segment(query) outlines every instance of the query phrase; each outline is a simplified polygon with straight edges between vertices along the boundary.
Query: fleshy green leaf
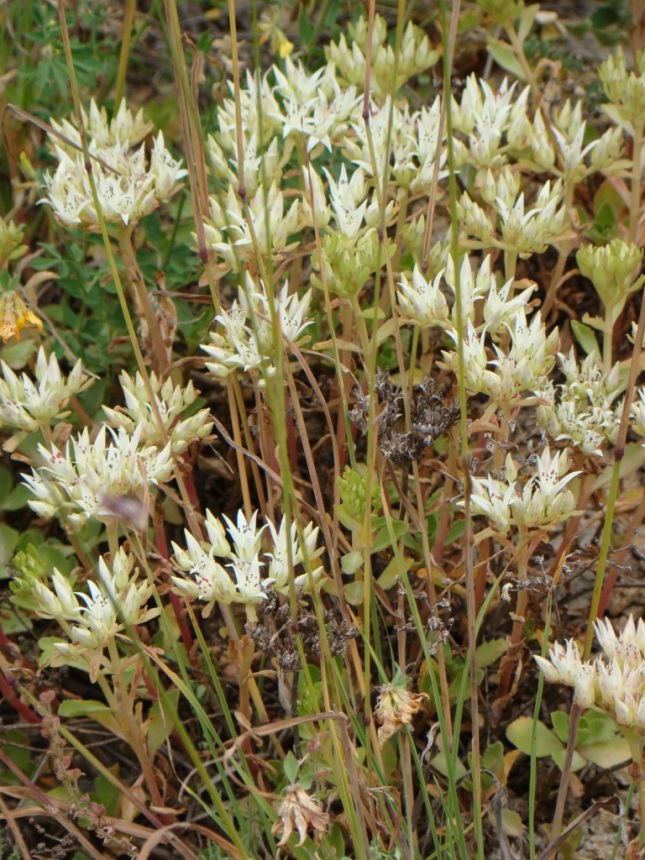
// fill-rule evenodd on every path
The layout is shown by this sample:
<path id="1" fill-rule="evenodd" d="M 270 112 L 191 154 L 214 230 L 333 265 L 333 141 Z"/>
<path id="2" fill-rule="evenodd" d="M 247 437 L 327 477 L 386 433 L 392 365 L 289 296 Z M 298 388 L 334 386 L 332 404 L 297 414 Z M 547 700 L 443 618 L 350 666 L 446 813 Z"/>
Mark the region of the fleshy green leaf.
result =
<path id="1" fill-rule="evenodd" d="M 358 549 L 342 556 L 340 560 L 342 572 L 348 575 L 353 575 L 360 569 L 364 562 L 363 554 Z"/>
<path id="2" fill-rule="evenodd" d="M 508 726 L 506 733 L 508 740 L 524 753 L 530 756 L 532 748 L 534 725 L 534 720 L 529 717 L 519 717 Z M 542 721 L 537 721 L 535 744 L 536 757 L 552 756 L 559 751 L 564 749 L 563 744 L 554 733 Z"/>
<path id="3" fill-rule="evenodd" d="M 500 67 L 509 72 L 522 81 L 526 82 L 524 71 L 510 45 L 500 40 L 490 39 L 487 46 L 488 51 L 494 60 Z"/>
<path id="4" fill-rule="evenodd" d="M 571 328 L 577 341 L 588 356 L 594 351 L 600 353 L 596 337 L 592 329 L 588 326 L 575 320 L 571 320 Z"/>
<path id="5" fill-rule="evenodd" d="M 60 705 L 58 709 L 58 715 L 62 717 L 76 718 L 81 717 L 93 716 L 99 713 L 111 713 L 110 708 L 104 703 L 93 700 L 65 700 Z"/>
<path id="6" fill-rule="evenodd" d="M 630 761 L 632 757 L 628 744 L 625 738 L 617 734 L 614 739 L 600 743 L 587 745 L 582 745 L 577 748 L 581 756 L 599 767 L 606 769 L 613 768 Z"/>
<path id="7" fill-rule="evenodd" d="M 498 638 L 483 643 L 476 648 L 476 665 L 479 669 L 484 668 L 493 664 L 508 650 L 508 642 L 506 638 Z"/>
<path id="8" fill-rule="evenodd" d="M 481 758 L 481 763 L 482 769 L 489 771 L 499 779 L 502 777 L 504 765 L 504 748 L 501 740 L 488 747 Z"/>
<path id="9" fill-rule="evenodd" d="M 285 757 L 283 764 L 284 773 L 289 783 L 293 785 L 296 782 L 298 770 L 298 762 L 292 752 L 289 752 Z"/>

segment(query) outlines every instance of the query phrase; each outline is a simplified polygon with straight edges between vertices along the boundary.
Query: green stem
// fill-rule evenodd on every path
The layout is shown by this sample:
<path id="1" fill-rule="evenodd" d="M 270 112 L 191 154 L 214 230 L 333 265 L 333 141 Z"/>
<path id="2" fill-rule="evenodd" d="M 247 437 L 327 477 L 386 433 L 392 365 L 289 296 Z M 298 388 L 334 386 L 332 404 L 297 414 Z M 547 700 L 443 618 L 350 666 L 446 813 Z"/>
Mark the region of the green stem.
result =
<path id="1" fill-rule="evenodd" d="M 634 127 L 632 173 L 630 195 L 630 209 L 629 238 L 630 242 L 637 244 L 641 209 L 640 203 L 641 197 L 641 175 L 642 171 L 641 154 L 643 143 L 643 137 L 644 127 L 643 123 L 636 123 Z"/>
<path id="2" fill-rule="evenodd" d="M 631 731 L 625 731 L 624 734 L 629 745 L 633 761 L 633 765 L 629 770 L 636 785 L 639 797 L 639 845 L 642 849 L 645 844 L 645 774 L 643 771 L 643 760 L 642 737 L 638 731 L 633 730 Z"/>
<path id="3" fill-rule="evenodd" d="M 562 767 L 561 778 L 554 817 L 551 830 L 551 841 L 555 842 L 560 834 L 571 772 L 571 767 L 574 754 L 579 723 L 583 710 L 574 700 L 571 710 L 569 721 L 569 734 L 565 757 Z M 546 854 L 546 860 L 552 860 L 554 853 Z"/>
<path id="4" fill-rule="evenodd" d="M 371 344 L 369 335 L 361 307 L 355 294 L 350 301 L 354 322 L 358 331 L 362 354 L 365 362 L 370 354 L 371 348 Z M 376 328 L 376 319 L 373 326 Z"/>
<path id="5" fill-rule="evenodd" d="M 531 743 L 530 762 L 531 760 L 529 783 L 528 822 L 529 854 L 529 860 L 535 860 L 536 849 L 535 840 L 535 823 L 537 780 L 537 736 L 544 686 L 544 674 L 539 672 L 538 685 L 533 717 L 533 729 Z M 548 649 L 553 602 L 553 590 L 549 589 L 546 599 L 546 607 L 544 621 L 544 631 L 542 639 L 541 656 L 546 659 Z"/>
<path id="6" fill-rule="evenodd" d="M 560 285 L 568 257 L 574 245 L 574 240 L 568 239 L 562 242 L 559 248 L 558 258 L 549 285 L 545 299 L 541 309 L 543 319 L 546 319 L 548 313 L 555 302 L 558 288 Z M 571 217 L 570 215 L 573 205 L 574 194 L 575 186 L 573 182 L 569 181 L 565 180 L 565 197 L 564 206 L 571 222 Z"/>
<path id="7" fill-rule="evenodd" d="M 474 572 L 474 546 L 470 508 L 470 470 L 468 446 L 468 424 L 465 351 L 464 342 L 466 323 L 459 280 L 459 222 L 457 208 L 457 180 L 451 107 L 451 72 L 461 3 L 457 0 L 452 4 L 449 27 L 446 1 L 442 0 L 441 7 L 444 60 L 444 99 L 446 106 L 446 126 L 448 165 L 449 170 L 450 250 L 456 275 L 455 294 L 455 320 L 458 333 L 457 353 L 458 357 L 458 396 L 460 411 L 461 461 L 464 478 L 465 560 L 469 676 L 471 693 L 472 742 L 473 823 L 475 828 L 477 857 L 483 860 L 484 844 L 482 817 L 481 750 L 479 731 L 479 690 L 476 660 L 477 622 L 476 587 Z M 459 722 L 455 719 L 454 737 L 459 738 Z M 452 745 L 451 756 L 456 756 L 456 744 Z"/>
<path id="8" fill-rule="evenodd" d="M 124 93 L 128 59 L 131 41 L 132 27 L 136 5 L 136 0 L 126 0 L 123 23 L 123 34 L 119 60 L 119 64 L 115 95 L 114 111 L 117 112 Z"/>
<path id="9" fill-rule="evenodd" d="M 106 527 L 109 549 L 113 562 L 119 547 L 118 542 L 118 519 L 110 518 L 107 523 Z"/>
<path id="10" fill-rule="evenodd" d="M 589 615 L 583 656 L 582 660 L 588 660 L 590 656 L 594 637 L 594 623 L 597 617 L 605 571 L 610 547 L 613 522 L 613 516 L 619 488 L 621 459 L 614 457 L 609 494 L 605 510 L 602 536 L 596 576 Z"/>
<path id="11" fill-rule="evenodd" d="M 515 652 L 521 641 L 525 620 L 525 615 L 528 602 L 528 593 L 526 589 L 521 587 L 527 581 L 528 573 L 528 561 L 530 557 L 532 548 L 530 540 L 530 533 L 525 525 L 519 526 L 517 559 L 518 569 L 518 581 L 520 585 L 517 596 L 515 615 L 509 645 L 509 649 L 501 668 L 499 685 L 500 697 L 507 695 L 511 685 L 512 674 L 517 662 Z"/>
<path id="12" fill-rule="evenodd" d="M 331 5 L 332 0 L 324 0 L 315 23 L 311 37 L 305 49 L 305 54 L 308 59 L 310 57 L 314 48 L 319 48 L 319 38 L 325 24 Z M 304 13 L 304 7 L 302 7 L 301 15 Z"/>
<path id="13" fill-rule="evenodd" d="M 640 371 L 640 360 L 645 329 L 645 302 L 641 295 L 640 311 L 623 407 L 614 453 L 614 461 L 609 494 L 607 502 L 600 552 L 590 611 L 583 660 L 589 658 L 593 641 L 593 624 L 597 617 L 610 544 L 614 512 L 619 488 L 621 463 L 624 456 L 632 400 L 637 377 Z"/>
<path id="14" fill-rule="evenodd" d="M 206 161 L 203 142 L 205 138 L 201 126 L 201 122 L 196 100 L 196 92 L 198 85 L 194 77 L 191 85 L 188 75 L 176 0 L 163 0 L 166 20 L 168 24 L 167 35 L 179 98 L 178 102 L 186 148 L 186 161 L 193 204 L 194 222 L 198 248 L 200 258 L 203 262 L 215 312 L 218 313 L 220 308 L 219 281 L 220 276 L 217 271 L 214 252 L 207 247 L 205 235 L 204 220 L 209 215 L 209 203 Z M 231 27 L 232 46 L 231 50 L 235 70 L 237 67 L 237 43 L 234 30 L 235 21 L 233 16 Z"/>
<path id="15" fill-rule="evenodd" d="M 396 247 L 395 253 L 392 260 L 392 266 L 394 271 L 399 271 L 403 247 L 402 236 L 402 232 L 405 226 L 409 205 L 409 187 L 403 188 L 396 225 L 396 230 L 394 239 L 394 243 Z"/>
<path id="16" fill-rule="evenodd" d="M 419 331 L 420 327 L 418 325 L 414 325 L 412 333 L 412 338 L 410 348 L 410 358 L 407 379 L 407 383 L 408 401 L 411 397 L 415 381 L 416 362 L 419 340 Z"/>
<path id="17" fill-rule="evenodd" d="M 530 88 L 534 103 L 539 104 L 541 96 L 534 73 L 529 64 L 512 21 L 503 25 L 508 36 L 513 51 L 522 69 Z"/>
<path id="18" fill-rule="evenodd" d="M 518 256 L 518 252 L 515 250 L 504 250 L 505 280 L 507 281 L 515 279 L 516 269 Z"/>
<path id="19" fill-rule="evenodd" d="M 612 313 L 612 309 L 605 308 L 605 316 L 603 328 L 603 369 L 605 374 L 608 375 L 612 366 L 613 344 L 613 324 L 611 319 Z"/>

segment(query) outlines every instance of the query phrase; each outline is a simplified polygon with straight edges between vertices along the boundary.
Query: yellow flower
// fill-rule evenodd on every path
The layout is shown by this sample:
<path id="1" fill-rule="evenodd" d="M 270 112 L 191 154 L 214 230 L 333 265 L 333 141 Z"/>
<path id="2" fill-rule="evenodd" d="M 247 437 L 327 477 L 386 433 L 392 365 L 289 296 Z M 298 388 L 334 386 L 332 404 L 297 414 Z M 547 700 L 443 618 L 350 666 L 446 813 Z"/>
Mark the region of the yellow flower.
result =
<path id="1" fill-rule="evenodd" d="M 289 40 L 283 31 L 278 25 L 279 13 L 279 9 L 263 12 L 259 24 L 260 40 L 260 44 L 265 44 L 269 42 L 272 55 L 278 54 L 280 59 L 284 59 L 292 53 L 294 47 L 293 43 Z"/>
<path id="2" fill-rule="evenodd" d="M 12 338 L 19 338 L 22 329 L 29 326 L 35 326 L 42 332 L 42 322 L 27 306 L 23 299 L 14 290 L 0 295 L 0 339 L 5 343 Z"/>

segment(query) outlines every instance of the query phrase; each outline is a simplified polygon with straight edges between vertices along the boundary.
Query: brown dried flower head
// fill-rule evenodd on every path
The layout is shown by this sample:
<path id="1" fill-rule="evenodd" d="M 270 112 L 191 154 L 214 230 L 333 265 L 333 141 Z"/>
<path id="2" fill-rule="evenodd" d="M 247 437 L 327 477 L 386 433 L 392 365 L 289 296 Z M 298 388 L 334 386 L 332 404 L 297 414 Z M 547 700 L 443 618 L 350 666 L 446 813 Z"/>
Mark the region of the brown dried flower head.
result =
<path id="1" fill-rule="evenodd" d="M 402 727 L 411 725 L 413 716 L 417 713 L 428 696 L 426 693 L 412 693 L 406 688 L 410 679 L 398 670 L 391 684 L 383 685 L 380 689 L 380 693 L 375 712 L 376 719 L 379 724 L 378 739 L 381 746 Z"/>
<path id="2" fill-rule="evenodd" d="M 298 846 L 305 842 L 310 827 L 315 836 L 325 834 L 329 826 L 329 815 L 323 811 L 318 801 L 312 797 L 298 785 L 291 785 L 286 788 L 285 796 L 278 810 L 278 816 L 272 828 L 272 835 L 283 832 L 277 846 L 285 846 L 295 828 L 299 835 Z"/>

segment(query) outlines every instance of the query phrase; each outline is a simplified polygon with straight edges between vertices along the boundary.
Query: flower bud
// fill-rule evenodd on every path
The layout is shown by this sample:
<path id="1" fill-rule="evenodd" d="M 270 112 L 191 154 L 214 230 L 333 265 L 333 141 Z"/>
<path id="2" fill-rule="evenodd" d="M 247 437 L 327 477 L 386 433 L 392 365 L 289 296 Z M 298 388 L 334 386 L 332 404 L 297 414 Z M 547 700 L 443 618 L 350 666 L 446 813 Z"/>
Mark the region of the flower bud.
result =
<path id="1" fill-rule="evenodd" d="M 611 313 L 611 319 L 615 321 L 622 311 L 628 295 L 642 285 L 645 279 L 642 277 L 636 278 L 642 261 L 643 253 L 636 245 L 619 239 L 615 239 L 605 246 L 583 246 L 578 251 L 576 257 L 581 274 L 590 279 L 607 311 Z"/>

